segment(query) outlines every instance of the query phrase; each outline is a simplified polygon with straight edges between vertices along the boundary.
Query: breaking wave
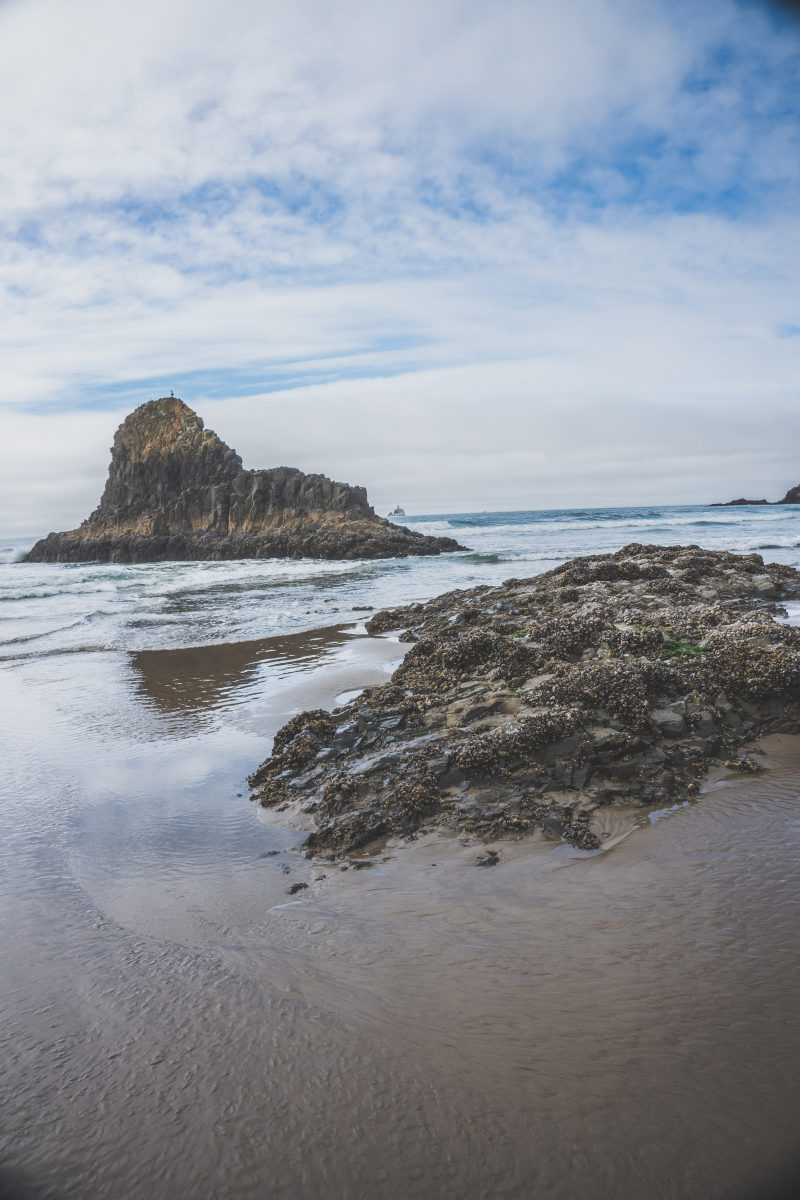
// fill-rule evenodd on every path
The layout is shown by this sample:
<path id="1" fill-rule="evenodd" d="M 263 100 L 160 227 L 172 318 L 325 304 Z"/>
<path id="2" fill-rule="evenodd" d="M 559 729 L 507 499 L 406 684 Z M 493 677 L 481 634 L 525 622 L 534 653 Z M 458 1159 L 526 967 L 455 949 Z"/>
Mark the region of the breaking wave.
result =
<path id="1" fill-rule="evenodd" d="M 243 641 L 359 621 L 366 607 L 374 610 L 419 601 L 456 588 L 498 584 L 510 576 L 530 577 L 576 556 L 611 552 L 631 542 L 695 544 L 743 553 L 767 551 L 778 560 L 800 566 L 800 506 L 713 510 L 703 506 L 641 506 L 625 508 L 589 508 L 432 514 L 406 517 L 404 524 L 425 534 L 457 535 L 467 550 L 435 557 L 372 561 L 258 560 L 133 564 L 30 564 L 19 561 L 33 539 L 0 539 L 0 628 L 17 640 L 0 642 L 0 654 L 5 660 L 33 652 L 44 654 L 102 649 L 132 652 Z"/>

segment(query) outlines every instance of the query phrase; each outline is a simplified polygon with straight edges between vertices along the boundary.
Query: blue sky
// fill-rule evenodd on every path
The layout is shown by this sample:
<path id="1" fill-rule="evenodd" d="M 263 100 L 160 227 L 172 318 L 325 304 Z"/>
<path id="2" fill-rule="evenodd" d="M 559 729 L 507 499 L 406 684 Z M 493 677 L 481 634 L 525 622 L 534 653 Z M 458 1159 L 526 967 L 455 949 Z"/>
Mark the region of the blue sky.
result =
<path id="1" fill-rule="evenodd" d="M 379 511 L 400 499 L 409 511 L 703 500 L 748 492 L 776 497 L 800 479 L 798 239 L 800 25 L 785 8 L 741 0 L 542 0 L 365 2 L 173 0 L 0 0 L 0 166 L 0 341 L 0 508 L 4 530 L 26 534 L 77 523 L 98 499 L 114 426 L 135 405 L 174 388 L 254 467 L 286 463 L 365 485 Z"/>

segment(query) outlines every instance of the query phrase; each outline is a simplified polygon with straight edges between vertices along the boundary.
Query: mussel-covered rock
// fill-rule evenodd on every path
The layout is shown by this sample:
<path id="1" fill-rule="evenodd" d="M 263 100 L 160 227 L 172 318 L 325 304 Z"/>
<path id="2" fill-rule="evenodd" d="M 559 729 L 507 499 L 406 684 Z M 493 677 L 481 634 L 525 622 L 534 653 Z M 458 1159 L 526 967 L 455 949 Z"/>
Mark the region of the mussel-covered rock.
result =
<path id="1" fill-rule="evenodd" d="M 800 631 L 780 620 L 779 600 L 800 597 L 800 572 L 761 558 L 687 546 L 659 547 L 632 544 L 613 554 L 583 557 L 535 578 L 447 594 L 431 601 L 378 613 L 367 624 L 372 633 L 401 629 L 414 644 L 386 686 L 371 689 L 332 715 L 318 709 L 293 717 L 276 737 L 272 755 L 251 777 L 254 798 L 267 807 L 295 800 L 314 816 L 316 828 L 305 843 L 309 853 L 337 855 L 437 825 L 491 839 L 541 830 L 587 851 L 602 845 L 600 813 L 611 804 L 646 808 L 696 796 L 703 776 L 714 763 L 730 770 L 753 770 L 753 741 L 772 730 L 800 732 Z"/>

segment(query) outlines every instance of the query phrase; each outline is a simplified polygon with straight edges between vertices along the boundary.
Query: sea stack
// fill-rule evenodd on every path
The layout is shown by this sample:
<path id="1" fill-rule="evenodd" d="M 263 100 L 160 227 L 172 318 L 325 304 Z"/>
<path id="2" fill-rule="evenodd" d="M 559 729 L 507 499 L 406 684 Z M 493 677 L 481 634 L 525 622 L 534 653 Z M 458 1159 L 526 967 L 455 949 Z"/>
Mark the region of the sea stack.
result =
<path id="1" fill-rule="evenodd" d="M 343 559 L 430 555 L 463 549 L 454 539 L 428 537 L 378 517 L 368 502 L 365 489 L 286 467 L 245 471 L 240 456 L 204 425 L 202 419 L 179 398 L 170 396 L 141 405 L 123 421 L 115 434 L 107 483 L 97 509 L 75 530 L 50 534 L 35 544 L 26 561 L 41 562 L 113 561 L 120 562 L 281 557 Z"/>

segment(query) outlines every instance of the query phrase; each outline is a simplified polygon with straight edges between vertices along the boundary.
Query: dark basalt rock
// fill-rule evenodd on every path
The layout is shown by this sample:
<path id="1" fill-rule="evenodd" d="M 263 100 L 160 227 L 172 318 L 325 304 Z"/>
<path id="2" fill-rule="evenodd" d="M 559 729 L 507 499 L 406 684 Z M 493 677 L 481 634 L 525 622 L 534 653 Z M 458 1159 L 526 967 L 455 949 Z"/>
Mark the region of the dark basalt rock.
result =
<path id="1" fill-rule="evenodd" d="M 770 732 L 800 732 L 800 630 L 777 620 L 777 601 L 800 598 L 800 571 L 761 558 L 687 546 L 658 547 L 632 544 L 615 553 L 579 558 L 536 578 L 448 593 L 427 603 L 377 613 L 366 623 L 369 633 L 398 632 L 413 645 L 389 681 L 328 714 L 319 709 L 297 715 L 277 734 L 272 754 L 249 780 L 254 798 L 267 807 L 296 803 L 317 825 L 305 843 L 309 854 L 342 855 L 393 836 L 413 836 L 421 829 L 446 826 L 486 840 L 539 830 L 586 850 L 601 847 L 610 805 L 632 810 L 672 805 L 695 796 L 710 766 L 737 771 L 758 770 L 755 740 Z"/>
<path id="2" fill-rule="evenodd" d="M 757 506 L 768 505 L 770 502 L 765 499 L 754 500 L 742 498 L 738 498 L 727 502 L 716 502 L 711 505 L 712 507 L 733 506 Z"/>
<path id="3" fill-rule="evenodd" d="M 241 457 L 204 426 L 202 419 L 178 398 L 168 397 L 146 403 L 130 414 L 115 433 L 108 479 L 98 507 L 76 530 L 50 534 L 35 544 L 27 561 L 49 562 L 90 561 L 138 562 L 166 560 L 252 558 L 272 557 L 342 559 L 427 555 L 463 549 L 454 539 L 426 537 L 375 515 L 364 489 L 284 466 L 265 470 L 243 470 Z"/>
<path id="4" fill-rule="evenodd" d="M 711 507 L 768 505 L 773 504 L 781 505 L 786 504 L 800 504 L 800 484 L 789 489 L 784 497 L 780 500 L 775 502 L 771 502 L 765 499 L 754 500 L 742 498 L 735 499 L 724 503 L 718 502 L 712 504 Z"/>

